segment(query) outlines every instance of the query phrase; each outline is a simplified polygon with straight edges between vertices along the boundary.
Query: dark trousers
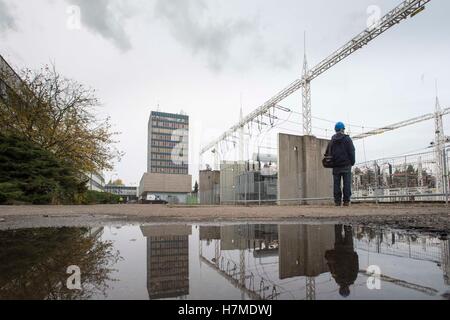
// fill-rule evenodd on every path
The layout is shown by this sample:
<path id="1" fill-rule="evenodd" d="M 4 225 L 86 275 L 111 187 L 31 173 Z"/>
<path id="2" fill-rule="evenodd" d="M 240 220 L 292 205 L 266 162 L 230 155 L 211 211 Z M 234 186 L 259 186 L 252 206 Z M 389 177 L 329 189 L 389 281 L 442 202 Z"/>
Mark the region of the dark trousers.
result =
<path id="1" fill-rule="evenodd" d="M 345 203 L 349 203 L 351 198 L 352 193 L 351 192 L 352 179 L 352 175 L 351 171 L 349 171 L 345 170 L 340 172 L 338 171 L 333 174 L 334 180 L 334 195 L 335 203 L 338 204 L 342 203 L 342 201 Z M 342 186 L 342 181 L 343 183 L 343 189 Z"/>
<path id="2" fill-rule="evenodd" d="M 335 249 L 339 247 L 346 247 L 351 248 L 351 251 L 353 251 L 353 229 L 351 226 L 335 225 Z M 343 229 L 344 229 L 344 236 L 342 233 Z"/>

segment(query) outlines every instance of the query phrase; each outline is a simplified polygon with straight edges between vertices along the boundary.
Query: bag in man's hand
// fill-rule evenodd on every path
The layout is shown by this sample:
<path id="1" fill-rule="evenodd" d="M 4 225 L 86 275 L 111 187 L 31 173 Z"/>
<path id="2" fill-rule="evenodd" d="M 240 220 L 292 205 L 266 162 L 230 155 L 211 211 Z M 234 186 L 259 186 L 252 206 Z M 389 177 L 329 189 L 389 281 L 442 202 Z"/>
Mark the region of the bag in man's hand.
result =
<path id="1" fill-rule="evenodd" d="M 334 160 L 331 151 L 332 143 L 331 141 L 328 145 L 326 152 L 322 161 L 322 163 L 324 168 L 334 168 Z"/>

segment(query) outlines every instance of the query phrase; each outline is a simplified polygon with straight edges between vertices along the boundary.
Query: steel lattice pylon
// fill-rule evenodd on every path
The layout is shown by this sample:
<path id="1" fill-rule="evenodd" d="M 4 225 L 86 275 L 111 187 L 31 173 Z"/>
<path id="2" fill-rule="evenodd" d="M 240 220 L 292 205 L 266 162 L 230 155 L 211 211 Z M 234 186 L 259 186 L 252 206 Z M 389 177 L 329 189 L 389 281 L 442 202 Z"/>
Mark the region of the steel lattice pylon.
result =
<path id="1" fill-rule="evenodd" d="M 312 135 L 312 123 L 311 92 L 311 83 L 309 79 L 309 71 L 306 52 L 306 40 L 305 41 L 305 49 L 303 68 L 303 74 L 304 84 L 302 88 L 302 103 L 303 125 L 303 134 L 307 136 Z M 306 33 L 304 38 L 306 39 Z"/>
<path id="2" fill-rule="evenodd" d="M 436 97 L 435 123 L 435 128 L 436 132 L 435 135 L 435 142 L 436 164 L 436 188 L 438 193 L 443 193 L 444 189 L 444 158 L 445 138 L 443 126 L 443 120 L 442 118 L 443 114 L 440 105 L 438 97 Z"/>
<path id="3" fill-rule="evenodd" d="M 378 25 L 374 27 L 367 28 L 348 42 L 308 71 L 307 76 L 296 80 L 287 87 L 281 91 L 236 124 L 218 138 L 205 146 L 201 151 L 201 155 L 215 147 L 218 143 L 227 139 L 244 126 L 255 121 L 259 118 L 267 115 L 269 110 L 276 107 L 282 101 L 294 93 L 308 85 L 313 80 L 358 50 L 364 47 L 370 42 L 388 30 L 402 21 L 414 16 L 423 10 L 425 5 L 432 0 L 405 0 L 380 19 Z M 310 87 L 304 90 L 306 113 L 304 125 L 306 132 L 310 131 L 311 125 L 310 109 L 311 111 Z"/>
<path id="4" fill-rule="evenodd" d="M 307 81 L 303 87 L 302 91 L 303 107 L 303 134 L 307 136 L 311 136 L 312 134 L 312 123 L 311 92 L 311 85 L 309 81 Z"/>

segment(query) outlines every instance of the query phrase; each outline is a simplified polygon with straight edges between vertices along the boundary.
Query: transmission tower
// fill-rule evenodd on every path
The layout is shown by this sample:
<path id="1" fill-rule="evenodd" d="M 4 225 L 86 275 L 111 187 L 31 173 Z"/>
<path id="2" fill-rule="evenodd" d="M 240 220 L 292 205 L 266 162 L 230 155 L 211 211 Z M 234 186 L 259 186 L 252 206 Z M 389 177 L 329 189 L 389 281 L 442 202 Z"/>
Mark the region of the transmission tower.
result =
<path id="1" fill-rule="evenodd" d="M 389 29 L 410 17 L 414 17 L 425 9 L 425 5 L 432 0 L 405 0 L 389 12 L 379 20 L 379 26 L 375 28 L 367 28 L 311 69 L 308 68 L 305 51 L 305 57 L 303 75 L 301 79 L 297 79 L 284 89 L 268 100 L 220 136 L 202 148 L 201 155 L 212 149 L 218 143 L 227 139 L 244 126 L 250 123 L 255 122 L 260 118 L 267 115 L 270 110 L 277 107 L 280 102 L 299 90 L 302 89 L 303 107 L 304 135 L 311 135 L 312 130 L 311 121 L 311 88 L 310 83 L 315 79 L 331 68 L 368 44 Z"/>
<path id="2" fill-rule="evenodd" d="M 443 115 L 438 96 L 436 98 L 435 121 L 435 141 L 436 167 L 436 187 L 438 193 L 443 193 L 444 187 L 444 151 L 446 139 L 444 134 L 443 123 Z"/>
<path id="3" fill-rule="evenodd" d="M 311 83 L 309 79 L 309 69 L 307 60 L 306 47 L 306 33 L 305 31 L 304 40 L 304 54 L 303 71 L 303 75 L 302 73 L 304 84 L 302 88 L 302 97 L 303 131 L 304 136 L 312 136 L 312 125 L 311 102 Z"/>

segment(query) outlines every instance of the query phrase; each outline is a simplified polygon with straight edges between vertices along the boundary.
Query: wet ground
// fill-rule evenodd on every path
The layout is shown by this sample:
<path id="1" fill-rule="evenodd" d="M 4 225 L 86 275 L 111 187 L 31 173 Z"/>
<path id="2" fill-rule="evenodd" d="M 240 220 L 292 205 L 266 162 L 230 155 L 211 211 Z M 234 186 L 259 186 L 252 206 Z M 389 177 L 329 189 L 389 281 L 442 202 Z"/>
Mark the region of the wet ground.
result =
<path id="1" fill-rule="evenodd" d="M 337 208 L 333 206 L 193 206 L 178 206 L 172 207 L 161 205 L 107 205 L 85 206 L 0 206 L 0 230 L 16 228 L 72 226 L 103 226 L 110 223 L 128 223 L 132 222 L 147 223 L 165 223 L 170 222 L 193 223 L 209 223 L 238 222 L 249 223 L 269 222 L 276 223 L 284 222 L 293 223 L 340 223 L 356 225 L 382 225 L 402 229 L 445 234 L 450 231 L 450 207 L 443 204 L 417 204 L 361 204 L 346 208 Z"/>
<path id="2" fill-rule="evenodd" d="M 10 226 L 0 231 L 0 299 L 233 299 L 295 300 L 314 299 L 448 299 L 450 295 L 450 251 L 448 238 L 443 231 L 437 232 L 400 229 L 373 221 L 369 224 L 325 222 L 253 223 L 232 222 L 208 223 L 141 223 L 126 221 L 122 218 L 95 217 L 83 226 L 78 225 L 75 218 L 63 228 L 62 223 L 72 218 L 47 218 L 40 219 L 49 223 L 38 228 L 28 225 L 12 225 L 11 220 L 5 221 Z M 81 290 L 73 289 L 77 282 L 77 267 L 80 272 Z M 52 219 L 62 219 L 58 227 Z"/>

